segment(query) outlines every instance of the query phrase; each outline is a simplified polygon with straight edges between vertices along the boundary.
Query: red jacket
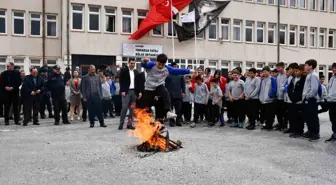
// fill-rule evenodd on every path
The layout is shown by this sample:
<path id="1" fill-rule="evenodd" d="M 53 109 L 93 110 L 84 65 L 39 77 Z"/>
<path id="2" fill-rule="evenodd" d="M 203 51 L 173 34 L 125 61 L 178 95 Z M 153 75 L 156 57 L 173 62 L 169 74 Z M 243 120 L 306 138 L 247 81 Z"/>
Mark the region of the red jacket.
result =
<path id="1" fill-rule="evenodd" d="M 220 77 L 219 85 L 221 89 L 223 94 L 225 94 L 226 90 L 225 92 L 226 89 L 225 89 L 227 81 L 225 77 Z M 210 82 L 207 82 L 206 85 L 207 85 L 209 90 L 210 90 L 210 84 L 211 80 L 215 77 L 211 76 L 210 78 Z"/>

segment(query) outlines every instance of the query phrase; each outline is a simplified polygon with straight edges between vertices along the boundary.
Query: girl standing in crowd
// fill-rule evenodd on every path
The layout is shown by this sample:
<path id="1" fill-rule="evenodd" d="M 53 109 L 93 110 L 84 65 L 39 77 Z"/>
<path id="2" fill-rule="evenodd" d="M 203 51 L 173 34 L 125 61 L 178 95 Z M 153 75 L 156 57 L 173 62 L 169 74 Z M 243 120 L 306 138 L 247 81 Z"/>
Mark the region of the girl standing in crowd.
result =
<path id="1" fill-rule="evenodd" d="M 69 80 L 70 96 L 70 120 L 72 121 L 74 120 L 74 116 L 75 106 L 77 109 L 77 119 L 80 120 L 80 116 L 81 106 L 80 108 L 81 102 L 81 97 L 80 90 L 81 78 L 80 80 L 78 71 L 74 71 L 73 74 L 72 78 Z"/>

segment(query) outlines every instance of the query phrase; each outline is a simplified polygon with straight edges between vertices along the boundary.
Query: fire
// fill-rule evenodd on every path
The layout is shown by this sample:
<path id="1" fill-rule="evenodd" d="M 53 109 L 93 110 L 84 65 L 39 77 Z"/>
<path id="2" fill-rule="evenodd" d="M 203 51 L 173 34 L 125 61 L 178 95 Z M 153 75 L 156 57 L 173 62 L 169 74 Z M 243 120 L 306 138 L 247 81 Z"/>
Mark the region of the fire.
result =
<path id="1" fill-rule="evenodd" d="M 136 120 L 137 120 L 135 124 L 135 130 L 130 132 L 131 135 L 139 138 L 140 142 L 145 143 L 147 143 L 151 149 L 157 149 L 161 151 L 165 151 L 167 147 L 166 142 L 167 144 L 167 141 L 165 137 L 161 136 L 161 131 L 164 127 L 159 121 L 155 121 L 148 112 L 144 109 L 135 109 L 134 112 Z"/>

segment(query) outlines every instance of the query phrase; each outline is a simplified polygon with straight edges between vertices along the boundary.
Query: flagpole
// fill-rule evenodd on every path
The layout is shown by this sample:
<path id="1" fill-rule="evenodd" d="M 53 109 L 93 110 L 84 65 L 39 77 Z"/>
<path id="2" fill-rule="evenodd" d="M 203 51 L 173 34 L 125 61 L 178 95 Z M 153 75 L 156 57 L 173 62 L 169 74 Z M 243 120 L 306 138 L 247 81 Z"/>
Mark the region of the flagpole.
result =
<path id="1" fill-rule="evenodd" d="M 198 61 L 197 50 L 197 34 L 196 29 L 197 31 L 196 24 L 196 11 L 194 10 L 195 11 L 194 14 L 194 35 L 195 39 L 194 37 L 195 53 L 196 63 L 196 65 Z"/>
<path id="2" fill-rule="evenodd" d="M 172 0 L 170 0 L 171 12 L 171 26 L 172 38 L 171 36 L 172 42 L 172 48 L 173 62 L 175 62 L 175 53 L 174 38 L 174 23 L 173 18 L 174 14 L 173 11 L 173 7 L 172 2 L 173 4 Z"/>

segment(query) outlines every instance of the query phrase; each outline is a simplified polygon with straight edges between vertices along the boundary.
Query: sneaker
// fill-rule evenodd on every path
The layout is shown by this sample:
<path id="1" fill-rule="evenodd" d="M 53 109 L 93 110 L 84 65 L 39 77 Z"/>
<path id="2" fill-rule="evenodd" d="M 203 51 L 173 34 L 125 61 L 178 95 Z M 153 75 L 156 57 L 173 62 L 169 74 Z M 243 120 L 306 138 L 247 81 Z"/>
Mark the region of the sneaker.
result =
<path id="1" fill-rule="evenodd" d="M 244 126 L 244 123 L 238 123 L 238 127 L 241 128 L 245 127 Z"/>
<path id="2" fill-rule="evenodd" d="M 301 138 L 303 134 L 293 133 L 292 132 L 289 136 L 289 137 L 294 138 Z"/>
<path id="3" fill-rule="evenodd" d="M 196 127 L 196 123 L 191 123 L 190 126 L 191 128 L 195 128 Z"/>
<path id="4" fill-rule="evenodd" d="M 255 126 L 251 125 L 250 125 L 245 128 L 248 130 L 254 130 L 255 128 Z"/>
<path id="5" fill-rule="evenodd" d="M 304 133 L 303 136 L 304 138 L 308 138 L 308 140 L 311 136 L 311 133 L 308 131 Z"/>
<path id="6" fill-rule="evenodd" d="M 233 122 L 230 127 L 239 127 L 239 123 L 237 123 Z"/>
<path id="7" fill-rule="evenodd" d="M 333 134 L 330 138 L 325 141 L 326 143 L 329 142 L 335 142 L 336 140 L 336 136 L 334 135 Z"/>
<path id="8" fill-rule="evenodd" d="M 167 119 L 172 119 L 177 117 L 178 116 L 174 113 L 170 111 L 168 111 L 166 115 L 167 117 Z"/>
<path id="9" fill-rule="evenodd" d="M 319 134 L 316 134 L 312 135 L 309 139 L 310 142 L 316 141 L 320 139 L 320 135 Z"/>

